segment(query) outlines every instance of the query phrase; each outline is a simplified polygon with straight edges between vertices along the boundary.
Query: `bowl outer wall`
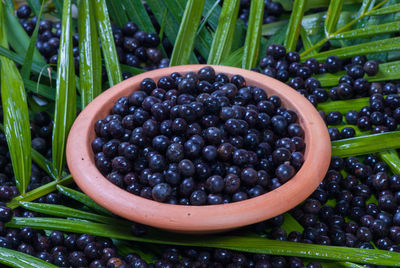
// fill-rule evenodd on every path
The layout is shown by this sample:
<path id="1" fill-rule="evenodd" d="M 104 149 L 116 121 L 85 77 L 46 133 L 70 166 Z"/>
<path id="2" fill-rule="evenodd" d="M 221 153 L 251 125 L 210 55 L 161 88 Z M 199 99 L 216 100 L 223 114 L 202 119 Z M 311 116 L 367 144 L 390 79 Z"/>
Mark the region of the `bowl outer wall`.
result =
<path id="1" fill-rule="evenodd" d="M 219 232 L 263 221 L 288 211 L 303 201 L 316 189 L 323 178 L 330 164 L 331 144 L 327 128 L 316 110 L 309 101 L 287 85 L 270 77 L 254 72 L 233 67 L 205 65 L 185 65 L 155 70 L 137 75 L 114 86 L 97 97 L 81 112 L 71 128 L 67 143 L 67 160 L 69 169 L 75 181 L 82 190 L 97 203 L 115 214 L 136 222 L 176 232 L 200 233 Z M 94 155 L 91 148 L 91 141 L 95 139 L 94 125 L 96 121 L 110 114 L 111 108 L 118 98 L 130 95 L 133 91 L 138 89 L 141 81 L 145 78 L 149 77 L 156 81 L 163 76 L 175 72 L 186 73 L 192 71 L 196 71 L 205 66 L 212 66 L 217 73 L 223 72 L 231 77 L 237 73 L 245 77 L 247 84 L 266 89 L 268 96 L 277 95 L 281 98 L 284 107 L 292 109 L 297 112 L 300 124 L 305 132 L 305 161 L 302 167 L 291 180 L 274 190 L 260 196 L 239 202 L 219 205 L 194 206 L 172 205 L 149 200 L 130 193 L 116 186 L 107 180 L 97 169 L 94 163 Z"/>

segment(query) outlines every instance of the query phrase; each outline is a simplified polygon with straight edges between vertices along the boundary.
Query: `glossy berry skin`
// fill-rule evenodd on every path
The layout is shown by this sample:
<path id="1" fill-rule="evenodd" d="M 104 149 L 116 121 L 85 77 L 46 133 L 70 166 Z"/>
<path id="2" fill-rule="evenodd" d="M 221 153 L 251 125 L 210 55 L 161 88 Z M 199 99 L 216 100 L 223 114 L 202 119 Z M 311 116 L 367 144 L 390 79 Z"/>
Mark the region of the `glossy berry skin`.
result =
<path id="1" fill-rule="evenodd" d="M 363 69 L 368 76 L 373 76 L 377 74 L 379 70 L 379 65 L 376 61 L 372 60 L 371 60 L 369 61 L 368 61 L 364 64 Z"/>
<path id="2" fill-rule="evenodd" d="M 160 183 L 156 185 L 155 185 L 152 190 L 152 196 L 155 201 L 162 202 L 166 201 L 169 197 L 171 193 L 171 188 L 169 184 L 165 183 Z"/>
<path id="3" fill-rule="evenodd" d="M 287 181 L 293 177 L 295 173 L 295 170 L 291 165 L 287 164 L 281 164 L 277 169 L 275 175 L 280 179 L 281 183 L 283 183 Z"/>
<path id="4" fill-rule="evenodd" d="M 346 127 L 342 129 L 340 133 L 341 137 L 345 139 L 347 138 L 351 138 L 355 136 L 356 135 L 355 130 L 351 127 Z"/>
<path id="5" fill-rule="evenodd" d="M 201 205 L 205 204 L 207 200 L 207 196 L 205 192 L 201 190 L 197 190 L 193 192 L 190 197 L 190 204 L 193 205 Z"/>
<path id="6" fill-rule="evenodd" d="M 352 77 L 353 79 L 362 78 L 364 75 L 364 71 L 362 66 L 360 65 L 355 65 L 351 67 L 350 68 L 348 71 L 348 75 Z"/>
<path id="7" fill-rule="evenodd" d="M 0 221 L 3 222 L 7 222 L 11 220 L 13 214 L 12 213 L 11 209 L 7 207 L 3 206 L 0 206 Z"/>
<path id="8" fill-rule="evenodd" d="M 326 67 L 328 71 L 328 72 L 332 73 L 336 73 L 337 72 L 341 69 L 341 60 L 336 56 L 329 56 L 326 60 Z"/>
<path id="9" fill-rule="evenodd" d="M 328 125 L 337 125 L 341 123 L 342 121 L 342 117 L 343 117 L 341 113 L 336 111 L 333 111 L 329 113 L 326 118 L 327 120 Z"/>
<path id="10" fill-rule="evenodd" d="M 30 9 L 29 5 L 22 5 L 17 9 L 16 14 L 20 19 L 27 18 L 30 16 L 31 12 L 31 7 Z"/>

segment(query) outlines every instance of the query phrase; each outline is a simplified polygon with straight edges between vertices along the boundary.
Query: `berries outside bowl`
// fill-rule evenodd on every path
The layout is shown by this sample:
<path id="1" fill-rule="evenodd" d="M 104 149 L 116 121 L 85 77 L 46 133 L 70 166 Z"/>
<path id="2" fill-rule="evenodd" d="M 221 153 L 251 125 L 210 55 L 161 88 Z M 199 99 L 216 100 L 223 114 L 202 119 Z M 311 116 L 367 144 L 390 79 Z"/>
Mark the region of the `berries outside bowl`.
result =
<path id="1" fill-rule="evenodd" d="M 175 232 L 190 233 L 209 233 L 225 231 L 263 221 L 288 211 L 306 199 L 318 186 L 322 180 L 329 166 L 331 154 L 330 138 L 326 126 L 318 113 L 310 102 L 290 87 L 274 79 L 258 73 L 233 67 L 219 66 L 212 66 L 216 73 L 224 73 L 230 78 L 235 75 L 240 75 L 244 77 L 247 84 L 264 89 L 268 96 L 278 95 L 284 108 L 294 110 L 298 117 L 298 122 L 304 131 L 304 139 L 306 146 L 304 153 L 304 163 L 294 176 L 288 181 L 277 188 L 259 196 L 233 203 L 197 206 L 193 205 L 181 205 L 169 204 L 147 199 L 131 193 L 111 183 L 96 167 L 91 144 L 96 137 L 94 126 L 97 121 L 109 115 L 113 106 L 120 97 L 129 96 L 133 91 L 138 90 L 143 79 L 148 78 L 158 81 L 161 77 L 177 72 L 183 74 L 190 72 L 197 72 L 207 65 L 186 65 L 155 70 L 138 75 L 116 85 L 100 95 L 87 106 L 79 115 L 70 131 L 67 144 L 67 160 L 69 169 L 75 181 L 82 190 L 97 203 L 117 215 L 139 223 Z"/>

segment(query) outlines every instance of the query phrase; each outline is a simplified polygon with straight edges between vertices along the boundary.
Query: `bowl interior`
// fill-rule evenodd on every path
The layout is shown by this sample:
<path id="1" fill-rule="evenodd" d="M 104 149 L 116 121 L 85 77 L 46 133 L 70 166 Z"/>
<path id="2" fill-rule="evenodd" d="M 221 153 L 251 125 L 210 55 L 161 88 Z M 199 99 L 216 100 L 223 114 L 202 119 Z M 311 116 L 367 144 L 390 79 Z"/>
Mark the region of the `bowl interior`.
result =
<path id="1" fill-rule="evenodd" d="M 286 212 L 307 198 L 317 187 L 322 180 L 329 166 L 331 149 L 329 135 L 326 127 L 320 116 L 311 103 L 290 87 L 274 79 L 258 73 L 233 67 L 219 66 L 212 66 L 217 73 L 222 72 L 230 77 L 236 74 L 241 74 L 246 80 L 247 85 L 251 85 L 265 89 L 268 95 L 277 95 L 281 98 L 283 107 L 296 110 L 301 125 L 305 132 L 305 161 L 302 167 L 292 179 L 278 188 L 263 195 L 240 202 L 220 205 L 194 206 L 172 205 L 149 200 L 132 194 L 112 184 L 98 171 L 94 163 L 94 155 L 91 148 L 91 142 L 95 138 L 94 125 L 96 121 L 110 114 L 111 108 L 117 99 L 123 96 L 129 96 L 133 91 L 138 89 L 141 81 L 148 77 L 156 81 L 163 76 L 176 72 L 185 73 L 198 70 L 207 65 L 186 65 L 155 70 L 138 75 L 116 85 L 103 93 L 90 103 L 79 115 L 70 131 L 67 144 L 67 160 L 70 171 L 79 187 L 98 204 L 120 216 L 137 222 L 155 227 L 177 232 L 202 233 L 219 232 L 259 222 Z"/>

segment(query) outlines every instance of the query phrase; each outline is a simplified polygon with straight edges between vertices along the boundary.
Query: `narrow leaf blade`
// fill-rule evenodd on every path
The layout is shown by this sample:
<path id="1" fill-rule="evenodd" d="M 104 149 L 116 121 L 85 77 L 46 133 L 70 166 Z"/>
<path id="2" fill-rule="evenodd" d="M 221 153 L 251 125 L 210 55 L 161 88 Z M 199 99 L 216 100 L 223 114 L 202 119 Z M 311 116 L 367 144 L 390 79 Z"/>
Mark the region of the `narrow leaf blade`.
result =
<path id="1" fill-rule="evenodd" d="M 213 41 L 211 47 L 207 63 L 217 65 L 227 57 L 230 53 L 232 45 L 233 40 L 233 36 L 235 29 L 236 25 L 236 21 L 239 9 L 240 4 L 240 0 L 226 0 L 223 4 L 222 10 L 220 16 L 218 26 L 214 35 Z"/>
<path id="2" fill-rule="evenodd" d="M 123 0 L 120 2 L 122 2 L 127 11 L 127 15 L 130 20 L 135 22 L 141 30 L 146 31 L 144 32 L 152 33 L 156 32 L 149 16 L 141 0 Z"/>
<path id="3" fill-rule="evenodd" d="M 186 6 L 178 33 L 173 50 L 170 61 L 170 66 L 181 65 L 188 64 L 190 56 L 193 52 L 194 42 L 196 35 L 196 31 L 199 25 L 202 12 L 204 4 L 204 0 L 189 0 L 186 5 Z"/>
<path id="4" fill-rule="evenodd" d="M 25 56 L 30 42 L 30 38 L 23 28 L 14 14 L 14 7 L 6 5 L 3 11 L 5 16 L 5 24 L 8 40 L 12 48 L 21 56 Z M 45 64 L 45 62 L 43 58 L 35 46 L 33 56 L 34 60 L 40 63 Z"/>
<path id="5" fill-rule="evenodd" d="M 32 65 L 33 57 L 36 46 L 36 42 L 40 23 L 37 23 L 34 30 L 32 35 L 25 55 L 24 62 L 21 69 L 21 75 L 23 79 L 29 79 L 31 67 Z M 44 2 L 40 7 L 40 11 L 38 15 L 38 22 L 41 19 L 44 6 Z"/>
<path id="6" fill-rule="evenodd" d="M 211 46 L 212 40 L 212 36 L 210 32 L 207 27 L 203 27 L 203 29 L 199 31 L 199 26 L 196 31 L 196 42 L 194 43 L 194 47 L 201 56 L 205 59 L 209 58 L 208 57 Z M 174 16 L 177 21 L 181 21 L 183 11 L 187 2 L 186 0 L 165 0 L 168 10 Z M 193 61 L 193 56 L 190 60 L 190 63 L 197 63 L 197 59 L 196 57 L 196 61 Z M 179 9 L 174 8 L 179 6 Z M 195 56 L 194 52 L 191 54 Z M 203 10 L 204 12 L 204 7 Z"/>
<path id="7" fill-rule="evenodd" d="M 347 47 L 335 49 L 323 52 L 317 54 L 312 56 L 316 59 L 319 61 L 325 60 L 328 56 L 332 55 L 336 55 L 340 58 L 349 58 L 358 55 L 365 55 L 377 53 L 382 52 L 386 52 L 400 50 L 400 37 L 393 38 L 375 41 L 369 42 Z M 304 60 L 310 57 L 312 57 L 308 55 L 304 58 L 301 59 Z"/>
<path id="8" fill-rule="evenodd" d="M 260 45 L 261 34 L 261 30 L 264 12 L 264 0 L 254 0 L 251 2 L 248 26 L 245 42 L 244 49 L 242 64 L 242 68 L 247 69 L 251 69 L 257 64 Z"/>
<path id="9" fill-rule="evenodd" d="M 71 0 L 64 0 L 62 19 L 62 29 L 59 52 L 57 74 L 56 99 L 54 121 L 52 141 L 52 160 L 54 168 L 56 169 L 58 178 L 61 178 L 65 163 L 65 150 L 67 137 L 70 129 L 76 116 L 76 97 L 75 78 L 74 61 L 72 49 L 72 20 L 71 16 L 72 6 Z"/>
<path id="10" fill-rule="evenodd" d="M 101 56 L 97 32 L 94 19 L 92 4 L 90 0 L 81 0 L 79 3 L 78 29 L 79 37 L 79 51 L 80 55 L 79 59 L 80 67 L 79 69 L 80 73 L 80 85 L 82 94 L 81 99 L 82 110 L 97 96 L 101 93 L 102 86 L 101 83 L 101 78 L 102 69 Z"/>
<path id="11" fill-rule="evenodd" d="M 220 9 L 220 7 L 219 5 L 221 0 L 216 0 L 214 4 L 208 9 L 207 6 L 210 3 L 206 0 L 205 2 L 205 6 L 204 10 L 207 10 L 207 13 L 203 15 L 203 18 L 197 32 L 197 36 L 199 33 L 208 22 L 213 28 L 213 20 L 212 22 L 213 15 L 219 6 Z"/>
<path id="12" fill-rule="evenodd" d="M 106 0 L 106 2 L 110 15 L 111 18 L 115 24 L 121 27 L 122 27 L 128 22 L 128 18 L 121 1 L 110 0 Z"/>
<path id="13" fill-rule="evenodd" d="M 242 47 L 233 52 L 222 62 L 221 61 L 221 65 L 231 66 L 236 67 L 240 67 L 243 56 L 244 51 L 244 47 Z"/>
<path id="14" fill-rule="evenodd" d="M 57 268 L 57 266 L 45 261 L 24 253 L 6 248 L 4 247 L 0 247 L 0 263 L 7 265 L 11 267 L 28 268 L 35 268 L 39 267 L 46 268 Z"/>
<path id="15" fill-rule="evenodd" d="M 5 132 L 12 162 L 13 169 L 17 186 L 20 193 L 25 193 L 30 180 L 31 164 L 31 151 L 30 153 L 31 143 L 29 116 L 26 95 L 22 79 L 14 63 L 3 56 L 1 56 L 1 95 L 3 106 L 4 121 L 5 127 Z"/>
<path id="16" fill-rule="evenodd" d="M 90 0 L 94 2 L 93 3 L 97 24 L 98 31 L 101 41 L 102 50 L 108 77 L 108 80 L 111 87 L 118 83 L 122 81 L 122 76 L 121 72 L 118 58 L 113 35 L 111 25 L 105 0 Z"/>
<path id="17" fill-rule="evenodd" d="M 28 192 L 24 195 L 21 195 L 13 198 L 8 204 L 6 205 L 12 209 L 19 207 L 21 201 L 27 201 L 27 202 L 35 200 L 52 192 L 56 190 L 56 186 L 59 185 L 68 185 L 72 183 L 73 181 L 72 176 L 68 176 L 58 181 L 55 180 L 46 184 L 43 185 L 33 190 Z"/>
<path id="18" fill-rule="evenodd" d="M 330 3 L 328 9 L 324 26 L 326 36 L 328 36 L 335 31 L 337 24 L 342 8 L 343 4 L 343 0 L 337 0 L 333 1 L 330 1 Z"/>
<path id="19" fill-rule="evenodd" d="M 348 100 L 343 100 L 327 102 L 318 104 L 317 109 L 325 112 L 338 111 L 344 114 L 351 110 L 355 110 L 359 111 L 362 107 L 370 105 L 369 104 L 369 98 L 360 98 L 356 99 Z"/>
<path id="20" fill-rule="evenodd" d="M 400 131 L 394 131 L 392 132 L 382 133 L 340 140 L 332 142 L 332 155 L 343 157 L 362 155 L 372 153 L 394 149 L 400 148 Z"/>
<path id="21" fill-rule="evenodd" d="M 31 67 L 31 71 L 37 74 L 40 74 L 44 76 L 53 79 L 57 78 L 56 77 L 56 72 L 52 71 L 51 70 L 50 74 L 46 71 L 45 70 L 47 65 L 43 63 L 41 63 L 34 61 Z M 0 46 L 0 55 L 4 56 L 10 59 L 16 63 L 23 65 L 24 59 L 23 57 L 8 49 L 4 47 Z"/>
<path id="22" fill-rule="evenodd" d="M 310 37 L 306 32 L 303 26 L 301 26 L 301 29 L 300 34 L 302 39 L 301 39 L 305 50 L 311 49 L 313 46 L 313 44 Z M 313 49 L 310 53 L 310 55 L 313 55 L 317 52 L 314 50 Z"/>
<path id="23" fill-rule="evenodd" d="M 32 9 L 33 13 L 37 16 L 39 16 L 41 8 L 41 5 L 40 0 L 27 0 L 27 2 Z"/>
<path id="24" fill-rule="evenodd" d="M 52 2 L 57 12 L 56 16 L 59 17 L 60 17 L 62 13 L 63 1 L 64 0 L 52 0 Z"/>
<path id="25" fill-rule="evenodd" d="M 384 15 L 399 12 L 400 10 L 400 3 L 398 4 L 396 4 L 383 7 L 375 10 L 370 13 L 368 14 L 372 16 Z"/>
<path id="26" fill-rule="evenodd" d="M 388 150 L 390 151 L 379 152 L 378 155 L 390 168 L 393 173 L 396 174 L 400 174 L 400 159 L 398 153 L 397 154 L 396 150 Z"/>
<path id="27" fill-rule="evenodd" d="M 128 221 L 120 220 L 113 218 L 84 211 L 68 207 L 67 206 L 41 203 L 27 202 L 22 201 L 20 204 L 23 208 L 40 213 L 55 216 L 69 218 L 76 218 L 81 219 L 98 222 L 100 223 L 124 225 L 130 226 L 132 224 Z"/>
<path id="28" fill-rule="evenodd" d="M 259 253 L 303 257 L 328 260 L 351 261 L 359 263 L 364 263 L 381 265 L 396 266 L 400 266 L 400 254 L 394 252 L 379 250 L 340 247 L 336 246 L 326 246 L 283 241 L 272 240 L 260 237 L 249 237 L 214 235 L 191 236 L 174 234 L 153 230 L 149 230 L 148 234 L 142 237 L 132 236 L 130 229 L 123 226 L 119 226 L 73 220 L 50 218 L 42 218 L 38 217 L 30 218 L 15 217 L 5 226 L 16 228 L 26 226 L 43 229 L 57 230 L 69 232 L 84 233 L 101 236 L 134 241 L 173 245 L 191 246 L 223 248 L 254 253 Z"/>
<path id="29" fill-rule="evenodd" d="M 389 23 L 377 25 L 373 25 L 358 29 L 352 30 L 338 34 L 332 37 L 332 39 L 340 40 L 345 39 L 365 38 L 374 36 L 382 34 L 398 32 L 398 30 L 400 27 L 400 21 L 395 21 Z"/>
<path id="30" fill-rule="evenodd" d="M 65 187 L 61 186 L 57 186 L 57 189 L 63 194 L 75 200 L 84 204 L 88 207 L 91 208 L 100 213 L 108 215 L 112 215 L 112 213 L 100 206 L 91 199 L 86 195 L 82 193 L 72 189 Z"/>
<path id="31" fill-rule="evenodd" d="M 50 160 L 49 160 L 42 155 L 37 151 L 32 148 L 31 150 L 32 160 L 42 169 L 49 175 L 54 179 L 58 178 L 57 177 L 57 174 Z"/>
<path id="32" fill-rule="evenodd" d="M 298 38 L 300 34 L 300 30 L 301 24 L 305 9 L 306 1 L 304 0 L 295 0 L 293 6 L 293 10 L 290 17 L 289 24 L 286 34 L 284 45 L 286 47 L 287 51 L 294 51 L 296 48 Z"/>
<path id="33" fill-rule="evenodd" d="M 31 142 L 29 116 L 26 95 L 22 79 L 16 66 L 11 60 L 3 56 L 0 56 L 1 66 L 1 96 L 3 108 L 4 131 L 8 146 L 12 163 L 16 184 L 20 193 L 24 194 L 28 186 L 30 180 L 31 166 L 31 152 L 30 154 Z M 8 46 L 4 23 L 3 3 L 0 3 L 0 46 L 7 47 Z"/>

